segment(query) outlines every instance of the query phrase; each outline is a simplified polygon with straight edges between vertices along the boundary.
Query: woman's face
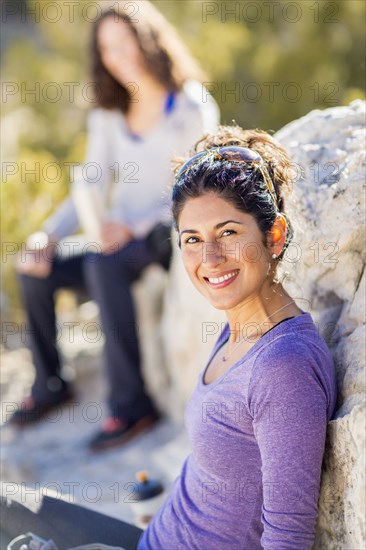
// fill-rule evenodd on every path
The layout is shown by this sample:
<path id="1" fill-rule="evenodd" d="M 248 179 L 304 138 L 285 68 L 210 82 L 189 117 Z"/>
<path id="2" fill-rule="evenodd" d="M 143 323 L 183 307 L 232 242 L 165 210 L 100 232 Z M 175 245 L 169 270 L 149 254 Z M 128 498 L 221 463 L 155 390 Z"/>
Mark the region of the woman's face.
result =
<path id="1" fill-rule="evenodd" d="M 183 263 L 192 282 L 199 292 L 205 296 L 215 308 L 222 310 L 229 310 L 259 295 L 268 273 L 270 258 L 270 252 L 263 242 L 263 236 L 254 217 L 235 208 L 232 204 L 212 193 L 190 199 L 185 203 L 179 219 L 179 230 Z"/>
<path id="2" fill-rule="evenodd" d="M 100 25 L 97 36 L 98 45 L 102 61 L 105 67 L 117 81 L 123 85 L 133 82 L 137 82 L 141 76 L 141 74 L 146 72 L 143 56 L 140 50 L 135 36 L 128 24 L 120 20 L 115 21 L 113 17 L 107 17 Z"/>

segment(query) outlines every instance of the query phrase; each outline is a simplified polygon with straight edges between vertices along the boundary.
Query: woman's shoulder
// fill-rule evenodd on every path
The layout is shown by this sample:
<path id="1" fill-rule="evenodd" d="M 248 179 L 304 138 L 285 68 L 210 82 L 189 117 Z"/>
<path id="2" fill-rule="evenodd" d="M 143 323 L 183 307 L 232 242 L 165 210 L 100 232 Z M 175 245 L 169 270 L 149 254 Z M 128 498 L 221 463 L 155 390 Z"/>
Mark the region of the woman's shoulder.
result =
<path id="1" fill-rule="evenodd" d="M 211 109 L 217 112 L 217 116 L 219 116 L 219 109 L 217 104 L 213 97 L 207 89 L 203 84 L 195 80 L 187 80 L 184 84 L 180 94 L 184 101 L 187 106 L 197 110 L 207 109 Z"/>
<path id="2" fill-rule="evenodd" d="M 203 84 L 195 80 L 188 80 L 183 84 L 182 93 L 186 96 L 187 100 L 194 104 L 200 103 L 202 100 L 202 94 Z"/>
<path id="3" fill-rule="evenodd" d="M 261 363 L 275 365 L 279 363 L 282 365 L 304 364 L 308 364 L 314 361 L 323 365 L 332 364 L 332 357 L 329 349 L 321 334 L 319 328 L 314 322 L 310 314 L 304 313 L 276 326 L 262 337 L 262 345 L 258 350 L 256 361 L 257 365 Z"/>
<path id="4" fill-rule="evenodd" d="M 318 388 L 327 401 L 330 412 L 334 404 L 336 391 L 335 372 L 334 365 L 331 353 L 320 333 L 318 328 L 312 320 L 309 313 L 295 318 L 278 326 L 278 330 L 269 331 L 266 339 L 256 353 L 253 363 L 250 386 L 253 393 L 271 393 L 276 387 L 281 394 L 290 394 L 295 391 L 304 392 L 314 395 Z"/>

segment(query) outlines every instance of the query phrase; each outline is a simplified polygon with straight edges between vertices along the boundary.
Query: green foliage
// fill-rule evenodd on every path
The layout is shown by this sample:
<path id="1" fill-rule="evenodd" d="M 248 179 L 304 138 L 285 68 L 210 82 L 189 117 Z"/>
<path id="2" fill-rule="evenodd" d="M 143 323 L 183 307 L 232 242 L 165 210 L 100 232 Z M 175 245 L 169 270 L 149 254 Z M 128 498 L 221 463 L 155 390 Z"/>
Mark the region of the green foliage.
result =
<path id="1" fill-rule="evenodd" d="M 179 7 L 163 0 L 154 2 L 176 26 L 211 77 L 209 86 L 221 108 L 223 122 L 230 123 L 233 118 L 242 126 L 277 130 L 285 124 L 313 110 L 345 104 L 356 98 L 365 98 L 364 79 L 365 64 L 364 57 L 365 3 L 361 0 L 312 1 L 308 0 L 293 2 L 286 0 L 248 2 L 244 1 L 197 2 L 180 0 Z"/>
<path id="2" fill-rule="evenodd" d="M 223 123 L 230 123 L 233 119 L 242 126 L 276 130 L 313 109 L 345 104 L 356 98 L 364 98 L 364 28 L 365 6 L 363 0 L 303 1 L 227 1 L 205 2 L 198 0 L 156 0 L 155 4 L 173 24 L 209 76 L 206 85 L 211 90 L 221 109 Z M 7 176 L 2 183 L 2 231 L 5 242 L 21 243 L 29 233 L 35 230 L 67 193 L 69 181 L 65 162 L 82 162 L 85 145 L 85 115 L 94 102 L 88 91 L 89 70 L 88 47 L 94 12 L 83 12 L 86 2 L 82 2 L 74 9 L 72 19 L 67 9 L 61 9 L 61 19 L 51 22 L 52 12 L 35 23 L 32 14 L 27 20 L 31 35 L 10 43 L 3 55 L 3 83 L 12 84 L 14 93 L 8 93 L 3 104 L 3 161 L 18 163 L 18 172 Z M 55 162 L 62 168 L 62 175 L 53 184 L 43 178 L 42 167 Z M 8 293 L 14 294 L 11 263 L 7 261 L 4 275 Z M 40 176 L 21 172 L 23 167 L 31 168 L 39 162 Z M 38 10 L 48 2 L 28 1 L 29 8 Z M 100 6 L 106 7 L 114 2 L 101 1 Z"/>

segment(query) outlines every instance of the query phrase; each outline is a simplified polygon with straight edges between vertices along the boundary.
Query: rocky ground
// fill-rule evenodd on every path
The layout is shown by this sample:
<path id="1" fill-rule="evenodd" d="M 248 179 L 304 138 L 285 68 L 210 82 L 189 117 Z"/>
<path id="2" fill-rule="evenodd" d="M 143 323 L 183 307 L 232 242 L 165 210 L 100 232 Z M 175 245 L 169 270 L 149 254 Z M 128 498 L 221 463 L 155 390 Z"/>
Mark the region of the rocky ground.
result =
<path id="1" fill-rule="evenodd" d="M 104 399 L 106 388 L 101 362 L 101 342 L 86 345 L 82 338 L 73 342 L 61 342 L 67 372 L 74 380 L 76 399 L 68 406 L 61 408 L 38 424 L 23 430 L 6 425 L 6 419 L 14 408 L 28 393 L 34 374 L 29 351 L 21 345 L 18 337 L 2 350 L 1 365 L 2 420 L 1 434 L 2 447 L 1 456 L 1 476 L 4 492 L 9 495 L 21 492 L 21 498 L 27 499 L 27 490 L 34 488 L 50 491 L 62 498 L 73 499 L 77 503 L 101 512 L 130 522 L 134 521 L 133 503 L 128 502 L 136 471 L 146 469 L 155 477 L 160 478 L 168 489 L 180 470 L 181 465 L 189 450 L 187 436 L 182 428 L 165 417 L 151 430 L 122 447 L 97 454 L 90 453 L 85 445 L 88 439 L 98 427 L 100 421 L 107 413 Z"/>

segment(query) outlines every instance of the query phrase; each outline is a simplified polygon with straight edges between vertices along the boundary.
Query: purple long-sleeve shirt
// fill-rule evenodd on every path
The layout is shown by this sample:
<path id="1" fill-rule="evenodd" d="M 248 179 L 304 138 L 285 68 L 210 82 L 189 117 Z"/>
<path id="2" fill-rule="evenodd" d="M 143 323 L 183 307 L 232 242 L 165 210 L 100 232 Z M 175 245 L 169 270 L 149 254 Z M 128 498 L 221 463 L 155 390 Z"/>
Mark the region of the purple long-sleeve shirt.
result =
<path id="1" fill-rule="evenodd" d="M 336 396 L 334 368 L 330 353 L 308 312 L 299 316 L 282 322 L 263 335 L 243 357 L 212 383 L 205 385 L 203 381 L 206 368 L 200 373 L 197 386 L 187 405 L 185 418 L 192 449 L 183 466 L 181 474 L 175 481 L 171 493 L 140 539 L 137 550 L 232 550 L 236 549 L 251 550 L 306 550 L 313 546 L 326 426 L 333 413 Z M 229 336 L 229 327 L 227 323 L 215 345 L 208 364 Z"/>

